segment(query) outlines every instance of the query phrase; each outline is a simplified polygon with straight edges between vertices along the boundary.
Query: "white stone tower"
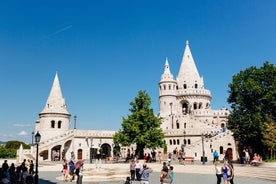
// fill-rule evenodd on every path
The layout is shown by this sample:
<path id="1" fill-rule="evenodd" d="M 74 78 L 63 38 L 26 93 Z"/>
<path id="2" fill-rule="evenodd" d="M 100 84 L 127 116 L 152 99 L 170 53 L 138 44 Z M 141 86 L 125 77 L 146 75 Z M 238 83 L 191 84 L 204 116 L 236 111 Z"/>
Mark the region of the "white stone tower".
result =
<path id="1" fill-rule="evenodd" d="M 71 115 L 68 112 L 66 108 L 66 103 L 64 98 L 63 98 L 57 73 L 56 73 L 52 87 L 48 98 L 45 106 L 41 113 L 39 115 L 39 119 L 36 123 L 36 127 L 35 128 L 41 135 L 41 142 L 43 141 L 62 134 L 63 133 L 67 132 L 70 128 L 70 119 Z"/>
<path id="2" fill-rule="evenodd" d="M 185 147 L 185 151 L 187 155 L 194 156 L 197 160 L 202 154 L 202 147 L 205 147 L 207 157 L 212 158 L 212 152 L 215 150 L 219 150 L 221 157 L 226 149 L 231 149 L 231 153 L 231 158 L 236 158 L 235 152 L 232 152 L 235 148 L 235 143 L 230 131 L 226 131 L 227 119 L 229 112 L 227 109 L 223 108 L 220 110 L 212 110 L 210 105 L 212 97 L 210 91 L 204 88 L 204 82 L 203 77 L 200 76 L 196 66 L 189 46 L 189 42 L 187 41 L 178 75 L 175 80 L 170 70 L 168 59 L 166 58 L 164 71 L 159 82 L 159 116 L 162 120 L 161 128 L 163 129 L 165 136 L 165 141 L 167 145 L 167 151 L 170 152 L 176 148 Z"/>

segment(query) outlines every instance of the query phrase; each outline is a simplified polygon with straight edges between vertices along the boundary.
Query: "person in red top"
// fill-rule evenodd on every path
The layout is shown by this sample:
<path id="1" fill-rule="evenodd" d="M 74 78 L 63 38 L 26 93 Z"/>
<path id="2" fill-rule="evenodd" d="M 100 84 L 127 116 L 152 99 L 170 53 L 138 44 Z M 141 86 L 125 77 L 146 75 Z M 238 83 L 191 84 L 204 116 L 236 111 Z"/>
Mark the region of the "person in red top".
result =
<path id="1" fill-rule="evenodd" d="M 64 160 L 62 172 L 63 174 L 63 179 L 64 181 L 68 181 L 69 169 L 68 164 L 65 158 Z"/>

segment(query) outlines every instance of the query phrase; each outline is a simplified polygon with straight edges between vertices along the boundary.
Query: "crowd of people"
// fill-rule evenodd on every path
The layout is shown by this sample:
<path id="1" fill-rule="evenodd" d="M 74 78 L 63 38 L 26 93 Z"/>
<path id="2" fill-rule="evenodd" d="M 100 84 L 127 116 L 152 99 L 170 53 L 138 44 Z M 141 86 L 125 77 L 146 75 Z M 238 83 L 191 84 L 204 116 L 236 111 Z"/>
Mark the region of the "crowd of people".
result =
<path id="1" fill-rule="evenodd" d="M 134 181 L 140 181 L 140 184 L 149 184 L 149 176 L 152 171 L 153 173 L 153 170 L 147 166 L 147 160 L 145 159 L 143 165 L 136 156 L 130 162 L 129 170 L 130 176 L 127 176 L 125 183 L 126 184 L 130 184 Z M 166 162 L 163 162 L 163 163 L 160 174 L 160 183 L 163 184 L 172 184 L 174 179 L 174 175 L 173 166 L 172 166 Z"/>
<path id="2" fill-rule="evenodd" d="M 65 182 L 69 181 L 71 182 L 76 179 L 74 178 L 77 177 L 76 182 L 78 184 L 82 184 L 83 172 L 83 167 L 84 163 L 83 160 L 81 160 L 75 161 L 72 157 L 68 163 L 66 159 L 65 158 L 62 165 L 62 169 L 61 171 L 63 175 L 63 181 Z"/>
<path id="3" fill-rule="evenodd" d="M 7 160 L 4 160 L 0 173 L 1 183 L 18 184 L 32 184 L 34 181 L 34 165 L 33 160 L 29 160 L 24 159 L 24 160 L 19 166 L 15 166 L 14 162 L 9 165 L 9 164 Z"/>

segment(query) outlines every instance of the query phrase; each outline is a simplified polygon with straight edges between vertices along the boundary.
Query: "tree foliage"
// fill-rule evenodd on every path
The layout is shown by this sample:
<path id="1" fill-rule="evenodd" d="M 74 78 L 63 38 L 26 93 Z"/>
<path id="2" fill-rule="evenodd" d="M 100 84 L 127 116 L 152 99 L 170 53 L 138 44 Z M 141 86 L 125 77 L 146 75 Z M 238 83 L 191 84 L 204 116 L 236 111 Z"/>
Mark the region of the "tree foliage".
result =
<path id="1" fill-rule="evenodd" d="M 136 144 L 136 153 L 141 159 L 144 153 L 143 151 L 145 147 L 153 149 L 160 147 L 164 147 L 164 141 L 163 143 L 164 134 L 160 126 L 161 124 L 161 119 L 155 116 L 152 108 L 150 107 L 151 103 L 151 99 L 149 95 L 144 91 L 139 91 L 137 97 L 135 97 L 134 101 L 130 103 L 131 107 L 129 110 L 131 114 L 125 119 L 123 116 L 122 127 L 113 137 L 115 145 L 121 144 L 124 146 L 129 146 L 132 144 Z"/>
<path id="2" fill-rule="evenodd" d="M 270 62 L 265 62 L 262 67 L 258 68 L 254 66 L 248 68 L 243 71 L 241 71 L 236 75 L 233 76 L 232 81 L 229 85 L 229 94 L 228 101 L 231 105 L 232 111 L 229 117 L 229 121 L 228 128 L 232 130 L 234 134 L 235 139 L 240 142 L 240 146 L 247 146 L 254 149 L 252 150 L 260 153 L 265 154 L 263 150 L 268 149 L 267 148 L 263 141 L 264 139 L 263 132 L 267 131 L 265 124 L 270 117 L 275 123 L 276 115 L 276 69 L 274 65 L 269 63 Z"/>
<path id="3" fill-rule="evenodd" d="M 22 144 L 24 150 L 25 149 L 30 149 L 30 146 L 28 145 L 23 142 L 19 141 L 9 141 L 5 144 L 5 148 L 8 149 L 19 149 L 21 144 Z"/>
<path id="4" fill-rule="evenodd" d="M 30 147 L 30 146 L 25 144 L 24 142 L 16 141 L 9 141 L 4 144 L 6 145 L 1 146 L 0 149 L 0 158 L 14 158 L 16 157 L 16 153 L 17 149 L 19 149 L 21 144 L 22 144 L 24 149 L 29 149 Z"/>
<path id="5" fill-rule="evenodd" d="M 270 150 L 269 157 L 271 160 L 276 158 L 273 158 L 273 150 L 275 150 L 276 148 L 276 123 L 271 121 L 269 122 L 264 123 L 264 130 L 262 134 L 263 136 L 263 144 L 269 148 Z"/>

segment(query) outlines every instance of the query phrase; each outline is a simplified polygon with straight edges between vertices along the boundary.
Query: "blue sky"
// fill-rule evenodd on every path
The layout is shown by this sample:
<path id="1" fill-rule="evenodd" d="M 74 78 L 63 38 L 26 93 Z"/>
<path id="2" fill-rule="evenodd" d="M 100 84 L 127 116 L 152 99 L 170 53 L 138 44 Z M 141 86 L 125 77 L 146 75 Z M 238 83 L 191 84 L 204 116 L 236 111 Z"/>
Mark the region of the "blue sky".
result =
<path id="1" fill-rule="evenodd" d="M 246 68 L 252 66 L 260 67 L 265 60 L 275 64 L 276 56 L 276 1 L 270 0 L 229 0 L 219 1 L 211 0 L 147 1 L 143 0 L 135 1 L 92 1 L 51 1 L 14 1 L 0 1 L 0 80 L 1 88 L 0 103 L 0 141 L 20 140 L 30 143 L 35 123 L 47 100 L 54 78 L 55 73 L 58 72 L 63 95 L 66 100 L 68 109 L 72 116 L 77 115 L 77 129 L 117 130 L 121 127 L 122 117 L 126 117 L 129 113 L 130 103 L 137 95 L 139 90 L 145 90 L 152 97 L 152 108 L 158 114 L 158 83 L 163 72 L 166 57 L 168 57 L 171 70 L 175 78 L 177 76 L 185 46 L 185 41 L 189 40 L 191 50 L 200 75 L 204 77 L 205 88 L 211 90 L 213 98 L 211 103 L 212 109 L 219 109 L 223 106 L 230 107 L 227 103 L 228 87 L 233 75 Z"/>

